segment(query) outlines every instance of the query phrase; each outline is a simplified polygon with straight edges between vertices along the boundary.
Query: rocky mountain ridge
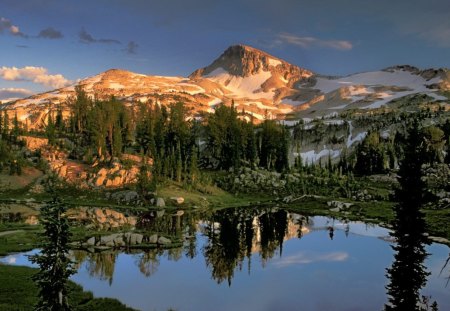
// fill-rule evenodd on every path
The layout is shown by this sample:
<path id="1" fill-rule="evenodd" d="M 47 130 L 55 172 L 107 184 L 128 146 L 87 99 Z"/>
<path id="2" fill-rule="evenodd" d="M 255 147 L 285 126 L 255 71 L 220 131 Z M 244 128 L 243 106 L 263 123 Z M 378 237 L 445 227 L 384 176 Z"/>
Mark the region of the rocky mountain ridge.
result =
<path id="1" fill-rule="evenodd" d="M 182 101 L 191 111 L 193 116 L 203 111 L 212 112 L 217 104 L 234 102 L 236 108 L 244 113 L 243 118 L 261 121 L 266 118 L 295 120 L 327 116 L 353 109 L 371 110 L 386 106 L 393 100 L 416 94 L 423 94 L 429 97 L 429 101 L 446 101 L 445 91 L 450 90 L 450 71 L 446 69 L 429 69 L 423 70 L 407 65 L 390 67 L 380 71 L 360 73 L 343 77 L 327 77 L 291 64 L 257 49 L 243 45 L 236 45 L 230 47 L 208 66 L 194 71 L 188 78 L 182 77 L 150 76 L 119 69 L 112 69 L 89 78 L 81 80 L 74 85 L 1 104 L 0 109 L 7 111 L 11 118 L 16 112 L 20 121 L 28 124 L 28 128 L 41 128 L 44 124 L 48 113 L 62 107 L 64 117 L 69 115 L 67 99 L 75 95 L 75 86 L 79 84 L 91 97 L 106 98 L 113 96 L 131 105 L 139 102 L 146 103 L 150 102 L 165 105 Z"/>

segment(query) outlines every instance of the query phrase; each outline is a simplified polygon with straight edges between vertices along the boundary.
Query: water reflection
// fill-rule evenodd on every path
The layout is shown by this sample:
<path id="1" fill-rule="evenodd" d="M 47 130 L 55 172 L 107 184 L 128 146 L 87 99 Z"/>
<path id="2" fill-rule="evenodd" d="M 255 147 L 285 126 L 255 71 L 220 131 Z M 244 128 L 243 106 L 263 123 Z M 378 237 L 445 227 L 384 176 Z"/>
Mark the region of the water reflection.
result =
<path id="1" fill-rule="evenodd" d="M 138 229 L 165 235 L 183 242 L 177 246 L 167 249 L 157 248 L 138 250 L 129 249 L 125 252 L 135 256 L 135 263 L 141 273 L 147 277 L 154 275 L 158 270 L 162 256 L 171 261 L 179 261 L 183 256 L 190 259 L 197 257 L 200 251 L 213 280 L 220 284 L 226 281 L 230 287 L 236 271 L 246 270 L 251 274 L 253 254 L 257 254 L 261 266 L 265 267 L 270 260 L 277 256 L 282 257 L 284 241 L 294 238 L 300 238 L 312 231 L 327 231 L 330 239 L 334 238 L 335 230 L 342 230 L 347 238 L 351 229 L 348 220 L 339 220 L 332 218 L 321 218 L 305 216 L 275 208 L 226 209 L 221 211 L 205 213 L 171 213 L 159 211 L 153 211 L 142 214 L 137 223 Z M 72 252 L 74 261 L 78 262 L 78 267 L 85 266 L 90 275 L 106 281 L 112 284 L 116 259 L 123 250 L 117 251 L 90 252 L 78 250 Z M 287 258 L 285 263 L 291 262 L 320 261 L 339 261 L 347 257 L 338 252 L 331 257 L 308 253 L 309 257 Z M 355 234 L 370 234 L 384 238 L 387 234 L 387 230 L 371 225 L 360 223 L 353 223 L 353 230 Z"/>
<path id="2" fill-rule="evenodd" d="M 13 223 L 24 223 L 30 225 L 37 225 L 39 222 L 38 216 L 34 214 L 28 214 L 30 213 L 25 214 L 21 212 L 15 212 L 17 213 L 9 212 L 2 212 L 4 213 L 0 213 L 0 223 L 6 223 L 4 224 Z"/>
<path id="3" fill-rule="evenodd" d="M 75 262 L 77 263 L 77 271 L 84 263 L 86 268 L 86 269 L 91 277 L 95 277 L 101 280 L 107 280 L 111 286 L 113 280 L 114 270 L 118 252 L 97 252 L 99 253 L 76 250 L 73 250 L 71 253 Z"/>
<path id="4" fill-rule="evenodd" d="M 425 235 L 425 222 L 422 214 L 418 209 L 413 207 L 409 208 L 402 206 L 397 206 L 392 236 L 396 239 L 396 243 L 393 247 L 395 252 L 393 265 L 387 271 L 387 276 L 390 282 L 387 287 L 389 298 L 389 304 L 385 306 L 385 310 L 429 310 L 428 306 L 429 300 L 427 297 L 421 298 L 420 291 L 426 284 L 429 273 L 426 269 L 424 262 L 428 255 L 425 249 L 425 245 L 429 243 Z"/>
<path id="5" fill-rule="evenodd" d="M 160 264 L 160 259 L 163 255 L 170 261 L 178 261 L 184 256 L 191 259 L 195 258 L 200 252 L 205 259 L 206 265 L 210 270 L 212 278 L 219 284 L 226 280 L 230 286 L 236 269 L 242 270 L 246 258 L 248 274 L 251 272 L 252 254 L 259 254 L 263 268 L 268 261 L 276 255 L 282 256 L 284 241 L 293 238 L 300 238 L 309 231 L 313 223 L 312 218 L 307 217 L 272 208 L 249 208 L 244 210 L 234 209 L 229 209 L 210 214 L 188 213 L 182 215 L 176 214 L 164 214 L 155 212 L 148 212 L 141 216 L 137 224 L 137 228 L 174 237 L 183 242 L 181 246 L 167 249 L 158 248 L 142 250 L 128 250 L 127 253 L 135 253 L 137 258 L 135 263 L 141 273 L 147 277 L 154 275 L 157 271 Z M 115 262 L 120 251 L 111 250 L 99 252 L 90 252 L 82 250 L 74 250 L 72 254 L 74 261 L 78 263 L 78 268 L 84 265 L 89 274 L 112 284 L 113 280 Z M 197 244 L 200 236 L 204 242 L 199 250 Z"/>
<path id="6" fill-rule="evenodd" d="M 72 279 L 100 297 L 114 297 L 129 305 L 141 310 L 166 310 L 170 308 L 182 310 L 297 310 L 299 300 L 305 310 L 381 310 L 386 303 L 385 269 L 392 264 L 393 253 L 389 244 L 385 242 L 389 237 L 389 230 L 374 225 L 318 216 L 306 216 L 275 208 L 241 208 L 210 212 L 191 212 L 179 213 L 166 211 L 163 215 L 148 211 L 137 223 L 138 228 L 148 239 L 155 234 L 165 236 L 176 242 L 163 247 L 159 244 L 151 244 L 153 248 L 137 249 L 123 247 L 114 251 L 72 251 L 73 260 L 78 262 L 78 272 Z M 411 218 L 407 223 L 396 224 L 397 231 L 393 234 L 399 242 L 395 249 L 396 259 L 389 271 L 389 310 L 401 310 L 410 307 L 401 301 L 412 291 L 413 301 L 423 300 L 418 295 L 419 287 L 411 289 L 411 285 L 420 283 L 427 276 L 419 277 L 425 272 L 424 263 L 432 273 L 422 293 L 438 301 L 441 310 L 450 310 L 449 290 L 444 287 L 447 268 L 438 276 L 448 255 L 448 247 L 436 244 L 426 246 L 426 251 L 433 254 L 423 262 L 424 245 L 422 241 L 423 222 Z M 0 259 L 4 263 L 24 264 L 28 261 L 18 253 Z M 333 233 L 333 240 L 329 239 L 330 227 Z"/>

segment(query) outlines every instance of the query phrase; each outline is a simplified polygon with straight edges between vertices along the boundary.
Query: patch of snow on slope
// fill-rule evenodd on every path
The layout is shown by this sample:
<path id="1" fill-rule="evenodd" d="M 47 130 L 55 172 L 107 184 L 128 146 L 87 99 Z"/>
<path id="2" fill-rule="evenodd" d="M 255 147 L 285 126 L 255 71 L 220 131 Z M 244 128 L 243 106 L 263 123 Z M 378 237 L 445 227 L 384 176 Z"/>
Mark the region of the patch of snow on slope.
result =
<path id="1" fill-rule="evenodd" d="M 265 81 L 271 77 L 271 73 L 268 71 L 261 71 L 258 73 L 248 77 L 242 77 L 231 75 L 225 70 L 220 67 L 210 73 L 205 77 L 211 80 L 224 86 L 236 96 L 243 97 L 247 97 L 253 99 L 262 98 L 273 99 L 273 91 L 265 93 L 263 92 L 254 93 L 260 90 L 262 85 Z"/>
<path id="2" fill-rule="evenodd" d="M 270 66 L 272 66 L 276 67 L 277 65 L 281 65 L 282 63 L 281 61 L 270 58 L 268 60 Z"/>
<path id="3" fill-rule="evenodd" d="M 208 103 L 209 106 L 215 106 L 221 103 L 223 101 L 219 98 L 215 98 L 210 101 Z"/>
<path id="4" fill-rule="evenodd" d="M 250 106 L 255 105 L 253 106 L 257 106 L 260 109 L 267 110 L 265 109 L 274 110 L 278 109 L 276 108 L 277 107 L 267 106 L 260 102 L 247 102 L 246 104 Z"/>
<path id="5" fill-rule="evenodd" d="M 332 110 L 337 109 L 342 109 L 346 108 L 348 104 L 342 104 L 344 105 L 340 105 L 335 107 L 330 107 L 326 109 L 328 109 Z"/>
<path id="6" fill-rule="evenodd" d="M 289 108 L 283 108 L 278 110 L 280 111 L 280 112 L 284 114 L 285 114 L 289 113 L 293 111 L 293 109 Z"/>
<path id="7" fill-rule="evenodd" d="M 115 82 L 110 82 L 109 84 L 109 88 L 112 89 L 117 90 L 121 90 L 125 88 L 125 86 L 119 83 Z"/>
<path id="8" fill-rule="evenodd" d="M 347 148 L 349 148 L 355 143 L 361 141 L 366 137 L 367 133 L 368 132 L 364 132 L 358 133 L 354 138 L 353 135 L 353 130 L 354 128 L 351 121 L 347 123 L 349 123 L 349 135 L 347 139 Z"/>
<path id="9" fill-rule="evenodd" d="M 341 152 L 340 150 L 327 149 L 323 149 L 322 151 L 316 152 L 315 150 L 311 150 L 306 152 L 301 152 L 300 155 L 302 159 L 302 162 L 306 164 L 310 164 L 317 163 L 321 158 L 326 157 L 330 157 L 333 159 L 339 157 Z"/>
<path id="10" fill-rule="evenodd" d="M 194 84 L 186 83 L 179 83 L 178 86 L 181 86 L 183 91 L 191 95 L 195 95 L 201 93 L 205 93 L 205 89 L 204 89 L 201 87 Z M 195 90 L 188 90 L 183 87 L 192 88 L 197 89 Z"/>
<path id="11" fill-rule="evenodd" d="M 345 86 L 363 85 L 368 86 L 375 86 L 379 85 L 390 86 L 406 87 L 417 92 L 431 92 L 425 86 L 441 81 L 437 78 L 427 81 L 420 76 L 412 74 L 411 72 L 397 70 L 392 72 L 380 71 L 361 73 L 337 79 L 330 79 L 318 77 L 317 82 L 314 88 L 326 93 L 333 91 Z"/>
<path id="12" fill-rule="evenodd" d="M 328 93 L 336 90 L 342 87 L 349 87 L 350 95 L 353 102 L 364 98 L 360 96 L 366 96 L 374 91 L 369 86 L 391 86 L 404 88 L 408 89 L 400 92 L 378 93 L 376 94 L 379 99 L 367 106 L 361 108 L 375 109 L 380 107 L 395 99 L 418 93 L 424 93 L 432 97 L 437 100 L 444 100 L 447 99 L 434 93 L 433 90 L 427 88 L 427 85 L 440 82 L 440 78 L 435 78 L 427 82 L 423 77 L 405 71 L 397 70 L 392 72 L 379 71 L 363 73 L 353 75 L 337 79 L 317 78 L 317 82 L 314 87 L 324 93 Z M 361 87 L 364 85 L 369 87 Z"/>
<path id="13" fill-rule="evenodd" d="M 335 119 L 337 120 L 324 120 L 323 123 L 327 125 L 341 125 L 345 123 L 345 121 L 340 119 Z"/>

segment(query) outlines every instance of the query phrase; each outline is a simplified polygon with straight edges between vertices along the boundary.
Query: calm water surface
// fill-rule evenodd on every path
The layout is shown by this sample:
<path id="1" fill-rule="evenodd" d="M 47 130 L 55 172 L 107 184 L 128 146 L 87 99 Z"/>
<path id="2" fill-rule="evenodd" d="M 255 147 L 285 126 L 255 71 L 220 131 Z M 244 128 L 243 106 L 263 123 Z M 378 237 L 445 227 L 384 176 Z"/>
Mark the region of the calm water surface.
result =
<path id="1" fill-rule="evenodd" d="M 408 285 L 408 280 L 394 280 L 386 272 L 394 263 L 393 241 L 387 229 L 358 222 L 349 222 L 317 216 L 309 217 L 274 209 L 249 208 L 227 210 L 207 215 L 186 214 L 182 216 L 166 215 L 162 217 L 147 215 L 140 223 L 142 228 L 178 236 L 184 240 L 183 246 L 168 250 L 110 251 L 99 253 L 90 253 L 83 251 L 74 251 L 71 256 L 78 261 L 78 273 L 71 278 L 98 297 L 113 297 L 132 307 L 142 310 L 166 310 L 170 308 L 183 310 L 381 310 L 388 301 L 386 286 L 391 282 Z M 423 263 L 425 271 L 429 272 L 426 284 L 420 293 L 437 301 L 440 310 L 450 310 L 450 285 L 446 287 L 447 278 L 450 274 L 450 267 L 440 273 L 449 255 L 449 247 L 438 244 L 424 245 L 428 255 Z M 22 265 L 30 265 L 26 256 L 34 252 L 3 257 L 0 262 Z M 418 272 L 406 271 L 407 276 Z"/>

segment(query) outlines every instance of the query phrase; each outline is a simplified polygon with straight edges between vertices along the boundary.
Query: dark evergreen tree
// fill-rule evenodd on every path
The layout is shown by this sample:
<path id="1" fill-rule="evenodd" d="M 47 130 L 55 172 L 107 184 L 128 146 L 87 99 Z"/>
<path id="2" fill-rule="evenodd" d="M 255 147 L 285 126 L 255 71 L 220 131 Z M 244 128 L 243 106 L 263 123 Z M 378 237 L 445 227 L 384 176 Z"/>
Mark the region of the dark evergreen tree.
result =
<path id="1" fill-rule="evenodd" d="M 393 223 L 393 235 L 398 243 L 392 248 L 396 251 L 394 264 L 387 272 L 390 282 L 387 286 L 389 297 L 389 304 L 385 306 L 385 310 L 424 310 L 419 303 L 421 302 L 419 292 L 421 288 L 425 286 L 428 273 L 425 271 L 424 261 L 427 256 L 424 246 L 427 241 L 423 234 L 425 226 L 423 215 L 420 210 L 424 201 L 425 185 L 422 178 L 422 165 L 427 162 L 427 151 L 421 133 L 418 122 L 414 122 L 408 133 L 404 150 L 404 157 L 401 162 L 398 174 L 399 187 L 395 190 L 395 197 L 398 202 L 395 206 L 395 219 Z"/>
<path id="2" fill-rule="evenodd" d="M 2 135 L 3 139 L 5 139 L 9 140 L 10 137 L 9 136 L 10 131 L 9 126 L 9 119 L 7 111 L 4 111 L 3 118 L 3 122 Z"/>
<path id="3" fill-rule="evenodd" d="M 48 142 L 50 145 L 54 145 L 56 141 L 56 129 L 55 124 L 53 118 L 53 113 L 50 111 L 49 110 L 47 117 L 47 123 L 45 129 L 45 133 L 48 140 Z"/>
<path id="4" fill-rule="evenodd" d="M 71 310 L 68 301 L 68 278 L 75 272 L 68 256 L 68 245 L 70 234 L 68 221 L 66 217 L 66 213 L 67 209 L 64 203 L 58 198 L 52 189 L 53 199 L 40 209 L 42 223 L 45 231 L 44 235 L 45 239 L 40 254 L 30 256 L 31 262 L 39 265 L 39 271 L 33 278 L 39 289 L 39 301 L 34 310 L 40 310 L 44 311 L 52 310 L 56 311 L 65 310 Z"/>

